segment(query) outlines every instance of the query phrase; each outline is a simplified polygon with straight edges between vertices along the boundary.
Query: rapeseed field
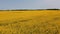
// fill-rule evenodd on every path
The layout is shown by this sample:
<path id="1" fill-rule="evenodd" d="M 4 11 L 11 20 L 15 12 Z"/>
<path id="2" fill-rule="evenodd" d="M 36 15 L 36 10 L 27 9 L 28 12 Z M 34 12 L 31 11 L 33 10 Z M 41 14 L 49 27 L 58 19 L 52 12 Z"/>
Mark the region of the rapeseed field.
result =
<path id="1" fill-rule="evenodd" d="M 45 10 L 37 11 L 39 10 L 35 11 L 0 11 L 0 34 L 60 34 L 60 10 Z"/>

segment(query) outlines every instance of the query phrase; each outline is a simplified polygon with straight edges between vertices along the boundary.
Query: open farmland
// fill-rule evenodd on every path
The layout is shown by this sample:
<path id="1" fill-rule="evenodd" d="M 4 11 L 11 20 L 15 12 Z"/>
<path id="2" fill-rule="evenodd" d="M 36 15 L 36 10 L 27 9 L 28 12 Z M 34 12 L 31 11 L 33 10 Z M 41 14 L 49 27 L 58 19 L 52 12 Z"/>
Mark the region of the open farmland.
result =
<path id="1" fill-rule="evenodd" d="M 35 11 L 0 11 L 0 34 L 60 34 L 60 10 L 45 10 L 37 11 L 39 10 Z"/>

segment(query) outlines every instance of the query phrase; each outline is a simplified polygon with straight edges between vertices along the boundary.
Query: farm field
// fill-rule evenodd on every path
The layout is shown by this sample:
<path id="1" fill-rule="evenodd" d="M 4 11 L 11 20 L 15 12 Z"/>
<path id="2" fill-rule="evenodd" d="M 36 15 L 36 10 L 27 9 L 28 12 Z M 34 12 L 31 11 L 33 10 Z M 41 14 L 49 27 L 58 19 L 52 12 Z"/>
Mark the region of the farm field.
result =
<path id="1" fill-rule="evenodd" d="M 0 34 L 60 34 L 60 10 L 44 10 L 40 11 L 36 10 L 38 11 L 0 11 Z"/>

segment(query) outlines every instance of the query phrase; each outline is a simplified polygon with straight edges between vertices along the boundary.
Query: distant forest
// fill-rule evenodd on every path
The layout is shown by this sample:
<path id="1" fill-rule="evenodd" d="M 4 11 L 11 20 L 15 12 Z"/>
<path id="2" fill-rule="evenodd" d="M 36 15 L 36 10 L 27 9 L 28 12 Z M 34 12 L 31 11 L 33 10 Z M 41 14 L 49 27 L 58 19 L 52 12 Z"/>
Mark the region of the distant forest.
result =
<path id="1" fill-rule="evenodd" d="M 15 9 L 13 10 L 0 10 L 1 11 L 29 11 L 40 10 L 60 10 L 60 9 Z"/>

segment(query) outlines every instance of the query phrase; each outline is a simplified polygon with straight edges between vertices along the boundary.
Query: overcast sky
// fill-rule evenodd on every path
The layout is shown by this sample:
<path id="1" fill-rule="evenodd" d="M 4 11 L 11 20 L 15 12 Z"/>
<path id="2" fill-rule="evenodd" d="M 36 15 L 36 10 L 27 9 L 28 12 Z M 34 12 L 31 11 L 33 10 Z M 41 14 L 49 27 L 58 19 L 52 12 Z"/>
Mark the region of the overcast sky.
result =
<path id="1" fill-rule="evenodd" d="M 60 0 L 0 0 L 0 9 L 39 9 L 52 8 L 60 8 Z"/>

